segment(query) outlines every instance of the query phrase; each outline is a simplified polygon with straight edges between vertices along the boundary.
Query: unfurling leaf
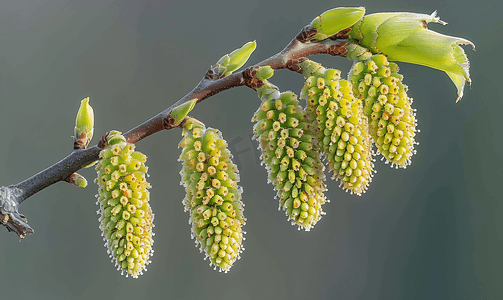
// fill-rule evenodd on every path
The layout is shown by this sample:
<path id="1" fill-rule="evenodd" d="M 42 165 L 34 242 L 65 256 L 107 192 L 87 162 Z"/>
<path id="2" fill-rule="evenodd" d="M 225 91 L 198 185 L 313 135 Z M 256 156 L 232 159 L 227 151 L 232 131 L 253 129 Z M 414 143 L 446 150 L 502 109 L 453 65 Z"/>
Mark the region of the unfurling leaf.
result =
<path id="1" fill-rule="evenodd" d="M 469 72 L 469 62 L 464 50 L 458 45 L 471 45 L 474 49 L 474 44 L 466 39 L 448 36 L 429 30 L 426 25 L 431 22 L 446 24 L 438 18 L 435 12 L 430 15 L 410 13 L 379 13 L 366 16 L 356 23 L 349 34 L 351 38 L 358 40 L 360 45 L 369 49 L 375 54 L 381 53 L 386 55 L 389 61 L 399 61 L 422 65 L 444 71 L 451 79 L 456 86 L 458 94 L 457 101 L 461 99 L 466 81 L 471 82 Z"/>
<path id="2" fill-rule="evenodd" d="M 256 47 L 256 41 L 252 41 L 254 42 L 249 42 L 244 45 L 240 48 L 235 50 L 231 53 L 223 56 L 217 63 L 219 67 L 219 73 L 223 74 L 225 77 L 230 75 L 237 70 L 246 63 L 249 58 Z"/>

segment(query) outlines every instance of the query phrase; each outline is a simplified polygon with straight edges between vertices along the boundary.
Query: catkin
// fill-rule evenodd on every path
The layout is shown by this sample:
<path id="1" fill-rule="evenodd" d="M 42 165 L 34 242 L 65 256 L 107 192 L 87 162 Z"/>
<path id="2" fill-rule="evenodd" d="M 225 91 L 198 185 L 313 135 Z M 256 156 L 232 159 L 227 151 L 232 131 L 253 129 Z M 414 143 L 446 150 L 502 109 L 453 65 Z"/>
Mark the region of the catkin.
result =
<path id="1" fill-rule="evenodd" d="M 105 245 L 112 261 L 120 272 L 136 278 L 143 273 L 150 262 L 150 257 L 153 253 L 153 215 L 149 203 L 149 191 L 150 185 L 146 180 L 145 176 L 148 169 L 145 165 L 147 157 L 142 153 L 135 151 L 135 145 L 127 142 L 120 132 L 113 131 L 108 134 L 106 146 L 100 153 L 101 160 L 96 165 L 98 176 L 96 180 L 99 186 L 99 195 L 97 204 L 100 204 L 99 215 L 100 227 Z"/>
<path id="2" fill-rule="evenodd" d="M 308 231 L 318 222 L 323 214 L 321 206 L 327 201 L 324 194 L 325 189 L 324 180 L 324 167 L 320 159 L 320 154 L 314 146 L 312 133 L 309 124 L 305 118 L 305 111 L 300 107 L 296 95 L 291 92 L 280 93 L 271 84 L 266 84 L 257 90 L 262 100 L 261 105 L 253 117 L 255 138 L 259 141 L 262 152 L 261 158 L 265 164 L 268 171 L 269 180 L 273 183 L 279 199 L 279 207 L 283 209 L 291 222 Z"/>
<path id="3" fill-rule="evenodd" d="M 411 163 L 411 157 L 415 152 L 414 147 L 417 122 L 414 111 L 411 107 L 412 99 L 407 96 L 407 86 L 402 83 L 403 76 L 398 73 L 399 68 L 395 63 L 389 62 L 384 55 L 373 55 L 368 61 L 355 63 L 349 75 L 354 87 L 356 97 L 362 100 L 364 105 L 364 113 L 369 119 L 369 130 L 378 150 L 390 165 L 404 168 Z"/>
<path id="4" fill-rule="evenodd" d="M 374 174 L 372 152 L 372 145 L 369 133 L 367 117 L 363 116 L 362 101 L 354 96 L 351 82 L 344 80 L 340 80 L 340 71 L 335 69 L 325 69 L 320 65 L 308 60 L 301 64 L 306 80 L 301 95 L 307 101 L 306 115 L 317 131 L 318 145 L 328 162 L 329 168 L 333 173 L 333 179 L 340 179 L 342 188 L 352 193 L 360 195 L 366 191 Z"/>
<path id="5" fill-rule="evenodd" d="M 242 188 L 236 184 L 239 182 L 239 173 L 237 167 L 232 161 L 232 155 L 227 148 L 227 144 L 218 130 L 211 128 L 207 128 L 200 122 L 191 118 L 184 125 L 183 138 L 179 145 L 183 149 L 179 159 L 182 163 L 182 169 L 180 173 L 182 179 L 181 184 L 186 188 L 186 196 L 183 202 L 186 211 L 190 211 L 190 218 L 189 222 L 192 226 L 192 236 L 196 241 L 196 246 L 200 245 L 200 251 L 205 251 L 205 259 L 209 258 L 210 264 L 227 273 L 236 260 L 240 258 L 240 254 L 244 249 L 242 245 L 244 232 L 242 228 L 246 220 L 243 214 L 244 205 L 241 200 Z"/>

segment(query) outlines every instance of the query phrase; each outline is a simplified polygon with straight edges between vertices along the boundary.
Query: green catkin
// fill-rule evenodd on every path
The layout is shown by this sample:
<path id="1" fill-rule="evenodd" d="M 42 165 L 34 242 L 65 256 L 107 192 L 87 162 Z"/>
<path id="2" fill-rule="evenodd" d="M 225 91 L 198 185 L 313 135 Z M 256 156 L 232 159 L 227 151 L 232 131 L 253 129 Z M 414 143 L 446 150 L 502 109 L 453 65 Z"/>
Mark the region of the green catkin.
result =
<path id="1" fill-rule="evenodd" d="M 407 96 L 407 86 L 402 83 L 403 76 L 397 73 L 399 68 L 395 63 L 389 62 L 384 55 L 379 54 L 366 61 L 356 62 L 350 72 L 349 77 L 355 87 L 355 96 L 364 103 L 364 113 L 369 120 L 369 129 L 372 137 L 379 151 L 391 166 L 404 168 L 411 163 L 411 156 L 416 153 L 414 149 L 417 122 L 414 111 L 411 107 L 412 99 Z"/>
<path id="2" fill-rule="evenodd" d="M 145 176 L 147 171 L 145 155 L 134 150 L 136 146 L 127 142 L 120 132 L 111 131 L 107 137 L 107 142 L 104 149 L 100 153 L 101 160 L 97 163 L 96 168 L 98 175 L 96 181 L 99 186 L 98 204 L 100 205 L 99 214 L 100 227 L 107 251 L 116 267 L 123 274 L 130 275 L 135 278 L 142 274 L 150 262 L 150 257 L 153 253 L 153 216 L 149 201 L 150 195 L 147 189 L 151 186 L 146 181 Z"/>
<path id="3" fill-rule="evenodd" d="M 186 196 L 183 201 L 186 211 L 190 211 L 190 220 L 192 236 L 196 241 L 196 246 L 200 245 L 200 250 L 205 252 L 205 259 L 209 257 L 210 263 L 223 272 L 228 272 L 236 260 L 240 258 L 240 254 L 244 249 L 242 245 L 244 231 L 241 229 L 246 220 L 243 214 L 244 205 L 241 201 L 242 188 L 236 184 L 240 181 L 237 166 L 231 161 L 232 155 L 227 148 L 227 144 L 218 130 L 206 127 L 197 120 L 190 118 L 184 125 L 182 134 L 183 138 L 179 145 L 182 149 L 182 153 L 179 159 L 182 163 L 182 169 L 180 173 L 182 179 L 181 184 L 186 188 Z"/>
<path id="4" fill-rule="evenodd" d="M 342 188 L 352 193 L 360 195 L 366 191 L 372 179 L 374 171 L 373 167 L 372 148 L 371 140 L 368 131 L 368 122 L 362 111 L 362 101 L 354 96 L 351 82 L 344 80 L 340 80 L 340 71 L 335 69 L 326 69 L 313 61 L 307 60 L 300 65 L 307 80 L 301 92 L 302 97 L 306 99 L 307 104 L 306 113 L 308 119 L 316 130 L 316 134 L 318 141 L 317 146 L 322 150 L 332 172 L 334 180 L 340 179 Z"/>
<path id="5" fill-rule="evenodd" d="M 291 92 L 279 93 L 276 87 L 264 80 L 265 85 L 257 90 L 259 96 L 263 101 L 251 121 L 256 122 L 254 128 L 254 136 L 260 144 L 262 164 L 265 163 L 268 173 L 269 181 L 273 184 L 279 199 L 279 209 L 284 209 L 289 221 L 308 231 L 318 222 L 323 214 L 321 205 L 327 202 L 324 193 L 326 189 L 324 183 L 324 167 L 320 159 L 320 154 L 313 146 L 313 138 L 309 124 L 305 121 L 305 111 L 300 107 L 296 95 Z M 272 122 L 272 126 L 263 128 L 263 122 Z"/>

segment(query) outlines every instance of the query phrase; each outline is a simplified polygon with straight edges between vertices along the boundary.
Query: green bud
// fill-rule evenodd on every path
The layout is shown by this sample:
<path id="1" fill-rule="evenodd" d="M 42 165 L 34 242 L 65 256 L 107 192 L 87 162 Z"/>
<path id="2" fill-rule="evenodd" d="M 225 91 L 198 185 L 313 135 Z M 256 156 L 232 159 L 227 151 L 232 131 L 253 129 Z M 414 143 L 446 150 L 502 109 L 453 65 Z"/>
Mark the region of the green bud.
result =
<path id="1" fill-rule="evenodd" d="M 365 13 L 365 7 L 359 7 L 355 8 L 351 7 L 339 7 L 326 11 L 317 17 L 311 22 L 310 27 L 317 29 L 317 33 L 312 40 L 316 42 L 323 40 L 335 34 L 344 29 L 351 27 L 363 17 Z"/>
<path id="2" fill-rule="evenodd" d="M 66 180 L 66 181 L 79 187 L 84 188 L 86 187 L 88 183 L 85 177 L 77 173 L 72 173 Z"/>
<path id="3" fill-rule="evenodd" d="M 256 41 L 252 41 L 254 42 L 249 42 L 244 45 L 240 48 L 235 50 L 229 54 L 229 61 L 226 67 L 225 71 L 224 76 L 228 76 L 245 64 L 249 58 L 256 47 Z"/>
<path id="4" fill-rule="evenodd" d="M 182 104 L 174 109 L 171 113 L 171 117 L 175 120 L 175 124 L 174 125 L 176 126 L 182 122 L 182 121 L 187 115 L 195 106 L 198 100 L 199 99 L 192 99 Z"/>
<path id="5" fill-rule="evenodd" d="M 255 76 L 257 79 L 264 80 L 269 78 L 273 76 L 274 74 L 274 70 L 272 67 L 268 66 L 262 66 L 264 67 L 260 67 L 255 71 L 257 72 Z"/>
<path id="6" fill-rule="evenodd" d="M 89 103 L 89 97 L 82 99 L 80 107 L 78 111 L 76 119 L 76 123 L 74 131 L 74 145 L 81 145 L 77 148 L 85 149 L 88 145 L 92 138 L 94 129 L 94 113 L 92 108 Z"/>
<path id="7" fill-rule="evenodd" d="M 217 64 L 219 68 L 219 73 L 225 73 L 225 72 L 230 61 L 230 58 L 228 54 L 226 54 L 217 61 Z"/>

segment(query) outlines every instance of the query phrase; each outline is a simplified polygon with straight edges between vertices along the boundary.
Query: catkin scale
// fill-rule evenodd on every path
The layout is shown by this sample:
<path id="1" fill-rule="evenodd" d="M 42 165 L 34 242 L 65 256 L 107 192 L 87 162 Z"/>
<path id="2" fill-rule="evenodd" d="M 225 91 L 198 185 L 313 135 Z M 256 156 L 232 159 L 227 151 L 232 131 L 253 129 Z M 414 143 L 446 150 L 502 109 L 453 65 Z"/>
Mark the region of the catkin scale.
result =
<path id="1" fill-rule="evenodd" d="M 353 95 L 353 86 L 350 81 L 340 80 L 340 70 L 326 69 L 314 62 L 308 60 L 300 64 L 307 81 L 300 94 L 306 99 L 307 105 L 306 114 L 312 125 L 316 129 L 317 145 L 323 153 L 333 174 L 333 179 L 340 179 L 342 188 L 352 193 L 360 195 L 366 191 L 371 181 L 374 172 L 371 149 L 372 145 L 368 131 L 368 121 L 364 114 L 362 101 Z"/>
<path id="2" fill-rule="evenodd" d="M 407 86 L 402 83 L 403 76 L 397 73 L 399 69 L 395 63 L 389 62 L 385 56 L 380 54 L 372 56 L 369 60 L 355 63 L 350 73 L 349 77 L 355 87 L 355 96 L 362 100 L 364 105 L 363 112 L 369 119 L 369 130 L 378 150 L 390 165 L 404 168 L 411 163 L 411 156 L 416 153 L 414 149 L 416 129 L 417 124 L 414 111 L 411 107 L 412 99 L 407 96 Z"/>
<path id="3" fill-rule="evenodd" d="M 97 176 L 96 182 L 99 186 L 98 204 L 100 205 L 99 213 L 100 227 L 107 251 L 121 274 L 131 275 L 134 279 L 142 274 L 150 262 L 150 257 L 153 253 L 153 216 L 149 201 L 150 195 L 147 189 L 151 186 L 144 180 L 147 169 L 144 163 L 146 162 L 146 156 L 140 152 L 134 151 L 135 145 L 126 142 L 125 138 L 118 131 L 112 131 L 108 134 L 106 146 L 100 153 L 101 160 L 96 164 Z"/>
<path id="4" fill-rule="evenodd" d="M 227 148 L 227 144 L 218 130 L 207 128 L 200 122 L 191 118 L 184 125 L 183 138 L 179 145 L 183 149 L 179 159 L 182 163 L 182 169 L 180 173 L 182 179 L 181 184 L 186 188 L 186 196 L 183 201 L 186 211 L 190 211 L 190 218 L 189 222 L 192 226 L 192 236 L 196 241 L 196 246 L 200 244 L 200 251 L 204 251 L 206 256 L 210 261 L 210 265 L 218 267 L 220 271 L 229 271 L 235 261 L 240 258 L 240 254 L 244 249 L 242 245 L 244 231 L 241 229 L 246 220 L 243 214 L 244 205 L 241 201 L 242 188 L 237 185 L 239 178 L 237 167 L 231 160 L 232 155 Z"/>
<path id="5" fill-rule="evenodd" d="M 279 201 L 279 208 L 285 210 L 286 214 L 291 222 L 308 231 L 317 223 L 323 214 L 321 207 L 327 200 L 324 195 L 325 188 L 324 181 L 324 168 L 321 162 L 319 152 L 313 148 L 311 131 L 305 119 L 305 111 L 300 106 L 296 95 L 291 92 L 280 93 L 269 83 L 265 80 L 266 84 L 257 90 L 262 102 L 259 108 L 253 117 L 255 137 L 259 142 L 262 153 L 261 158 L 265 164 L 270 182 L 274 185 Z M 273 126 L 264 128 L 261 123 L 271 121 Z"/>

